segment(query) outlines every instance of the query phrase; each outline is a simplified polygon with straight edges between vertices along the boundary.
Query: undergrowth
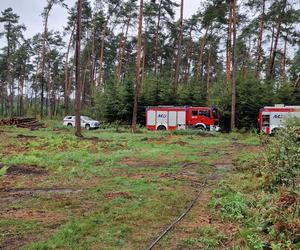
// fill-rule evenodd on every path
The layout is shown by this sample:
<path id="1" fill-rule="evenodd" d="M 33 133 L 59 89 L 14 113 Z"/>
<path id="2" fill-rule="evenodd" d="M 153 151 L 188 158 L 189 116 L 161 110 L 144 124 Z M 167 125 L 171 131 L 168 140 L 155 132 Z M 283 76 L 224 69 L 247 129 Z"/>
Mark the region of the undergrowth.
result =
<path id="1" fill-rule="evenodd" d="M 213 192 L 213 196 L 210 202 L 212 209 L 224 220 L 236 222 L 239 220 L 241 227 L 239 234 L 243 243 L 247 249 L 300 249 L 300 192 L 299 188 L 300 164 L 300 144 L 299 135 L 300 119 L 294 119 L 288 121 L 285 127 L 276 136 L 265 141 L 262 152 L 248 161 L 237 161 L 243 166 L 239 166 L 237 172 L 228 178 Z"/>

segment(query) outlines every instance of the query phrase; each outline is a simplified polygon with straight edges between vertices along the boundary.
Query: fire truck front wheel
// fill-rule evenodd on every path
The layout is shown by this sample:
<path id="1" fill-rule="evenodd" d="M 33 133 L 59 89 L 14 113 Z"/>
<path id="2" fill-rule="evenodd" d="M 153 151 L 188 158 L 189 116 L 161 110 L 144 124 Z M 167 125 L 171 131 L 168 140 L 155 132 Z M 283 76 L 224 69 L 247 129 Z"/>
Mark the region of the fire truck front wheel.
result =
<path id="1" fill-rule="evenodd" d="M 197 125 L 195 128 L 202 131 L 206 130 L 206 128 L 202 125 Z"/>
<path id="2" fill-rule="evenodd" d="M 167 129 L 166 128 L 164 125 L 159 125 L 157 128 L 157 130 L 163 131 Z"/>

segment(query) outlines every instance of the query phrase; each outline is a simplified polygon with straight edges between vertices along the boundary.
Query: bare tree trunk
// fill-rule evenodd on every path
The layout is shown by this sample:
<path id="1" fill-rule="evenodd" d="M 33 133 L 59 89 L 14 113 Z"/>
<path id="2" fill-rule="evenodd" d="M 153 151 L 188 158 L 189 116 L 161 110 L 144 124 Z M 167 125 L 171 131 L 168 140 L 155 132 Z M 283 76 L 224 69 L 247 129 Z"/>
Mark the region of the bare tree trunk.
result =
<path id="1" fill-rule="evenodd" d="M 44 114 L 44 91 L 45 75 L 44 77 L 45 71 L 45 61 L 46 47 L 46 43 L 48 39 L 48 22 L 49 14 L 52 8 L 53 4 L 53 2 L 51 2 L 47 11 L 45 14 L 44 27 L 43 40 L 42 49 L 42 53 L 41 74 L 41 108 L 40 113 L 41 119 L 43 118 Z"/>
<path id="2" fill-rule="evenodd" d="M 121 52 L 123 44 L 124 36 L 124 34 L 122 30 L 119 46 L 118 53 L 118 63 L 116 67 L 116 77 L 117 83 L 120 83 L 121 81 L 121 66 L 122 62 L 120 61 L 122 61 L 121 56 L 122 58 L 121 53 L 123 52 Z"/>
<path id="3" fill-rule="evenodd" d="M 261 69 L 261 65 L 262 49 L 262 43 L 264 30 L 265 20 L 265 0 L 263 0 L 262 15 L 261 13 L 260 22 L 260 29 L 259 36 L 257 42 L 256 62 L 255 76 L 256 75 L 258 77 L 260 73 Z"/>
<path id="4" fill-rule="evenodd" d="M 232 75 L 232 93 L 231 112 L 231 129 L 232 131 L 235 127 L 236 107 L 236 76 L 237 60 L 237 56 L 236 37 L 236 29 L 237 31 L 236 22 L 236 15 L 237 17 L 236 8 L 237 8 L 236 3 L 237 0 L 231 0 L 232 4 L 233 28 L 233 56 Z"/>
<path id="5" fill-rule="evenodd" d="M 160 0 L 159 9 L 158 8 L 157 22 L 155 35 L 155 39 L 154 56 L 154 72 L 155 76 L 157 76 L 158 64 L 158 51 L 160 43 L 159 36 L 160 25 L 161 19 L 161 9 L 163 0 Z"/>
<path id="6" fill-rule="evenodd" d="M 19 108 L 20 112 L 20 116 L 23 116 L 24 114 L 24 84 L 25 80 L 23 75 L 20 81 L 20 94 L 19 92 L 20 98 Z"/>
<path id="7" fill-rule="evenodd" d="M 16 114 L 20 116 L 20 111 L 19 106 L 20 108 L 19 102 L 20 104 L 19 100 L 20 102 L 20 79 L 18 79 L 17 94 L 16 96 L 19 97 L 15 100 L 17 101 L 16 104 Z"/>
<path id="8" fill-rule="evenodd" d="M 180 67 L 182 46 L 183 34 L 183 16 L 184 0 L 181 0 L 180 11 L 179 31 L 178 47 L 176 63 L 175 76 L 175 84 L 174 88 L 176 92 L 178 82 L 179 84 Z"/>
<path id="9" fill-rule="evenodd" d="M 139 91 L 141 83 L 140 73 L 141 63 L 141 59 L 142 39 L 142 35 L 143 15 L 143 4 L 144 4 L 143 0 L 140 0 L 139 20 L 138 33 L 138 42 L 137 53 L 136 72 L 136 83 L 134 100 L 134 104 L 132 120 L 132 133 L 136 133 L 137 114 L 138 110 L 138 103 Z"/>
<path id="10" fill-rule="evenodd" d="M 7 86 L 9 90 L 9 96 L 7 92 L 7 101 L 9 116 L 12 117 L 13 117 L 13 109 L 14 111 L 13 102 L 13 98 L 14 80 L 12 74 L 11 63 L 11 59 L 10 42 L 10 37 L 11 36 L 7 35 L 7 60 L 6 62 L 8 67 L 7 78 L 8 86 Z M 10 31 L 9 32 L 10 34 Z"/>
<path id="11" fill-rule="evenodd" d="M 200 45 L 199 56 L 199 60 L 197 65 L 196 74 L 196 80 L 200 80 L 198 79 L 202 78 L 203 70 L 203 59 L 204 51 L 206 44 L 207 40 L 207 36 L 209 28 L 209 26 L 208 26 L 205 31 L 205 33 L 202 39 L 201 40 Z"/>
<path id="12" fill-rule="evenodd" d="M 100 58 L 99 67 L 98 84 L 96 85 L 101 86 L 102 86 L 103 82 L 102 83 L 103 79 L 102 80 L 103 76 L 103 67 L 104 51 L 105 41 L 106 37 L 107 27 L 107 21 L 104 26 L 102 37 L 100 52 Z"/>
<path id="13" fill-rule="evenodd" d="M 191 64 L 191 56 L 193 53 L 193 47 L 192 30 L 192 26 L 190 30 L 189 44 L 187 54 L 187 66 L 184 79 L 184 84 L 187 84 L 189 81 L 190 72 Z"/>
<path id="14" fill-rule="evenodd" d="M 274 39 L 274 44 L 271 55 L 270 60 L 269 71 L 269 75 L 272 79 L 274 76 L 274 67 L 275 59 L 277 52 L 277 48 L 279 37 L 281 32 L 282 16 L 283 16 L 286 5 L 287 0 L 284 0 L 283 2 L 282 9 L 280 14 L 278 22 L 276 35 Z"/>
<path id="15" fill-rule="evenodd" d="M 13 104 L 14 96 L 14 80 L 12 79 L 10 85 L 9 89 L 10 87 L 9 103 L 9 109 L 10 117 L 13 117 L 14 115 L 14 102 Z"/>
<path id="16" fill-rule="evenodd" d="M 281 76 L 284 81 L 286 78 L 286 65 L 287 59 L 286 57 L 287 49 L 288 33 L 285 38 L 284 47 L 282 58 Z"/>
<path id="17" fill-rule="evenodd" d="M 211 74 L 212 58 L 212 45 L 210 44 L 208 56 L 208 62 L 207 77 L 207 98 L 209 95 L 209 93 L 211 81 Z"/>
<path id="18" fill-rule="evenodd" d="M 81 120 L 80 116 L 81 106 L 81 94 L 80 73 L 80 55 L 81 35 L 81 26 L 82 6 L 82 0 L 78 0 L 77 3 L 77 24 L 76 31 L 77 29 L 76 36 L 76 44 L 75 59 L 76 71 L 75 69 L 76 86 L 75 107 L 75 124 L 76 130 L 75 135 L 78 137 L 82 137 L 81 130 Z"/>
<path id="19" fill-rule="evenodd" d="M 242 71 L 242 75 L 244 79 L 247 77 L 249 67 L 251 58 L 251 34 L 249 37 L 249 44 L 247 49 L 246 47 L 245 53 L 243 57 L 244 58 L 243 60 Z"/>
<path id="20" fill-rule="evenodd" d="M 55 104 L 55 111 L 54 115 L 57 116 L 59 111 L 60 101 L 60 91 L 57 91 L 57 98 Z"/>
<path id="21" fill-rule="evenodd" d="M 125 36 L 123 32 L 122 31 L 120 44 L 119 51 L 119 58 L 117 67 L 116 72 L 116 78 L 118 83 L 120 83 L 122 80 L 123 66 L 125 51 L 127 40 L 128 34 L 131 18 L 129 18 L 128 23 L 127 21 Z"/>
<path id="22" fill-rule="evenodd" d="M 299 74 L 294 84 L 294 88 L 297 88 L 300 81 L 300 74 Z"/>
<path id="23" fill-rule="evenodd" d="M 69 61 L 69 55 L 71 47 L 73 37 L 75 32 L 76 25 L 75 22 L 70 37 L 66 54 L 65 59 L 65 76 L 64 93 L 64 115 L 67 116 L 69 112 L 69 94 L 70 96 L 69 89 L 70 89 L 69 84 Z"/>
<path id="24" fill-rule="evenodd" d="M 271 63 L 271 59 L 273 52 L 274 37 L 275 33 L 275 28 L 276 27 L 272 26 L 272 30 L 271 43 L 269 57 L 269 67 Z"/>
<path id="25" fill-rule="evenodd" d="M 144 42 L 143 47 L 142 51 L 143 49 L 142 64 L 142 72 L 141 87 L 142 87 L 145 77 L 146 71 L 146 65 L 147 49 L 147 30 L 144 34 Z"/>
<path id="26" fill-rule="evenodd" d="M 48 91 L 47 95 L 48 99 L 48 116 L 51 120 L 52 118 L 52 99 L 51 101 L 52 97 L 52 90 L 53 86 L 52 85 L 52 81 L 50 72 L 51 68 L 50 65 L 50 61 L 48 62 L 47 75 Z"/>
<path id="27" fill-rule="evenodd" d="M 81 106 L 84 106 L 86 103 L 86 79 L 88 64 L 87 62 L 83 72 L 83 75 L 81 83 L 81 91 L 80 91 L 82 95 L 82 102 Z M 90 57 L 89 59 L 86 61 L 90 61 Z"/>
<path id="28" fill-rule="evenodd" d="M 232 0 L 230 0 L 229 6 L 230 4 L 229 11 L 229 17 L 228 34 L 227 42 L 226 55 L 226 86 L 228 90 L 229 86 L 231 75 L 231 66 L 232 58 L 231 60 L 232 46 L 232 27 L 233 21 L 232 4 Z"/>

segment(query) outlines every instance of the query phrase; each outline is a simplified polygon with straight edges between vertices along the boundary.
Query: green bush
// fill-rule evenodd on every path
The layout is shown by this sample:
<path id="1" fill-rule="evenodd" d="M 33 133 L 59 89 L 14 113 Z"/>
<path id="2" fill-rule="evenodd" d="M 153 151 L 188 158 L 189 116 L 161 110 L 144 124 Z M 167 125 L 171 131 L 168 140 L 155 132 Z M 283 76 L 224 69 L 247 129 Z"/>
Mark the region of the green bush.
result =
<path id="1" fill-rule="evenodd" d="M 294 188 L 299 184 L 300 160 L 300 142 L 297 136 L 297 132 L 300 127 L 300 119 L 298 118 L 288 120 L 284 128 L 280 129 L 276 135 L 267 146 L 263 154 L 258 158 L 256 163 L 258 167 L 258 171 L 263 177 L 265 186 L 270 189 L 278 189 L 282 185 Z"/>
<path id="2" fill-rule="evenodd" d="M 222 219 L 230 219 L 232 220 L 237 219 L 241 219 L 246 217 L 248 213 L 248 207 L 250 203 L 243 194 L 232 189 L 228 187 L 223 187 L 219 189 L 218 189 L 213 192 L 213 197 L 210 202 L 209 205 L 215 209 L 215 210 L 219 211 Z"/>

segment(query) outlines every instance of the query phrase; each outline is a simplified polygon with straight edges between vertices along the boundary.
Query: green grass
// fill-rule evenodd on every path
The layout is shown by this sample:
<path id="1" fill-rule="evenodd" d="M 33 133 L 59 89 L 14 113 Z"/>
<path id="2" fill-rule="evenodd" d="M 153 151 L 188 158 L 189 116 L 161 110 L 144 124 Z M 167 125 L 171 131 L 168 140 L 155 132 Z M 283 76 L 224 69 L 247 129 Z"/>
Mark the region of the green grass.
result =
<path id="1" fill-rule="evenodd" d="M 225 235 L 217 230 L 213 227 L 209 226 L 204 226 L 201 228 L 196 228 L 193 233 L 195 237 L 186 239 L 183 242 L 184 247 L 188 249 L 190 248 L 193 249 L 205 249 L 203 250 L 216 249 L 222 246 L 222 242 L 225 238 Z"/>
<path id="2" fill-rule="evenodd" d="M 53 216 L 53 221 L 38 221 L 29 223 L 28 227 L 23 226 L 28 222 L 28 218 L 22 217 L 11 219 L 0 217 L 0 223 L 2 232 L 9 230 L 11 235 L 31 235 L 37 228 L 40 232 L 32 242 L 24 238 L 23 249 L 142 249 L 168 224 L 181 213 L 194 196 L 195 189 L 189 179 L 176 178 L 184 169 L 184 163 L 197 163 L 197 169 L 193 170 L 199 174 L 198 178 L 200 182 L 214 172 L 213 164 L 219 157 L 223 156 L 226 149 L 232 142 L 232 136 L 220 134 L 205 134 L 189 132 L 179 133 L 158 133 L 142 130 L 137 134 L 133 135 L 126 130 L 122 129 L 118 132 L 113 128 L 105 130 L 84 131 L 85 137 L 94 138 L 89 140 L 75 138 L 73 129 L 66 128 L 57 122 L 47 122 L 49 127 L 45 129 L 34 131 L 12 127 L 4 127 L 5 132 L 0 134 L 0 164 L 7 166 L 24 166 L 28 165 L 45 169 L 46 174 L 40 176 L 24 175 L 20 176 L 10 184 L 9 188 L 70 188 L 83 189 L 83 192 L 76 194 L 64 194 L 50 193 L 24 197 L 1 205 L 1 209 L 15 212 L 22 211 L 38 211 Z M 199 232 L 195 243 L 210 246 L 218 246 L 224 237 L 220 234 L 215 234 L 214 229 L 207 229 Z M 256 138 L 252 135 L 234 135 L 242 142 L 254 144 Z M 5 168 L 1 168 L 0 181 L 5 181 L 7 177 Z M 35 138 L 21 138 L 17 135 L 37 136 Z M 0 240 L 4 243 L 4 236 L 0 234 Z"/>

